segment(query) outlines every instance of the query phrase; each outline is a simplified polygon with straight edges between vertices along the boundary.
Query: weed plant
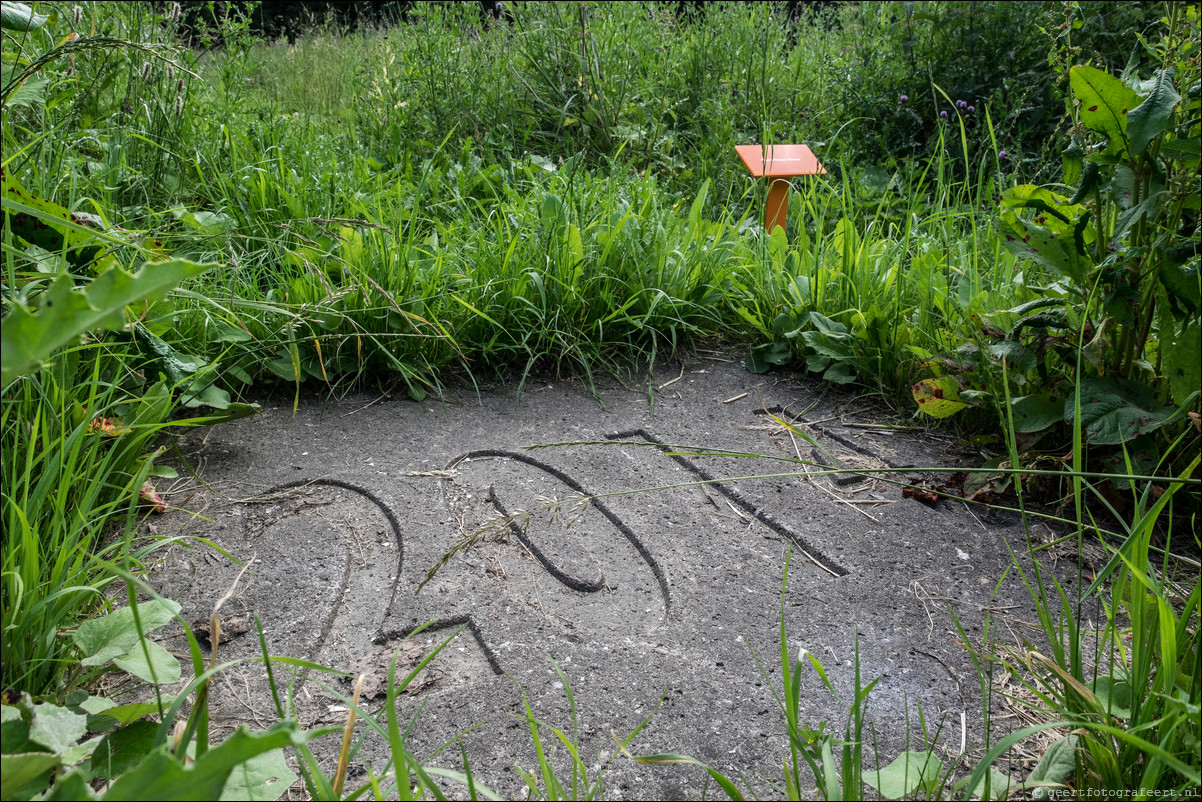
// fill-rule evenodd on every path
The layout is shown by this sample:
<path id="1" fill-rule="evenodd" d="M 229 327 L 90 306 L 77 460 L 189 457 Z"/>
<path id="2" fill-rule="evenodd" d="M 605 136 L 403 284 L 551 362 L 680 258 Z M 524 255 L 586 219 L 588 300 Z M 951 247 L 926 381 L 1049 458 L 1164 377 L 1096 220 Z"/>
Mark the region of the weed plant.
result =
<path id="1" fill-rule="evenodd" d="M 98 702 L 85 691 L 110 662 L 157 686 L 170 665 L 145 637 L 170 606 L 138 612 L 136 571 L 160 543 L 136 540 L 139 495 L 153 471 L 154 441 L 181 408 L 208 408 L 206 421 L 253 412 L 229 397 L 260 382 L 315 383 L 339 390 L 367 381 L 397 381 L 419 400 L 450 370 L 578 373 L 649 363 L 705 336 L 748 342 L 750 371 L 791 364 L 901 404 L 995 428 L 985 493 L 1011 493 L 1024 511 L 1051 461 L 1079 543 L 1099 537 L 1113 555 L 1104 569 L 1070 593 L 1037 564 L 1022 575 L 1040 612 L 1042 638 L 1005 655 L 973 646 L 988 718 L 992 671 L 1011 671 L 1038 697 L 1052 726 L 1074 731 L 1024 782 L 1182 791 L 1198 785 L 1197 576 L 1178 582 L 1172 552 L 1197 547 L 1198 377 L 1198 18 L 1195 4 L 845 4 L 832 15 L 787 22 L 771 4 L 716 4 L 694 19 L 659 4 L 518 3 L 504 20 L 482 20 L 469 4 L 426 4 L 388 30 L 319 28 L 288 46 L 257 41 L 235 7 L 198 52 L 179 47 L 179 7 L 111 3 L 5 4 L 3 33 L 4 385 L 0 390 L 3 497 L 3 682 L 24 700 L 5 707 L 6 798 L 18 778 L 70 797 L 114 773 L 68 771 L 99 744 Z M 296 749 L 311 797 L 339 798 L 344 780 L 321 775 L 300 731 L 279 696 L 277 728 L 209 748 L 205 684 L 220 665 L 206 666 L 193 639 L 193 681 L 173 700 L 161 699 L 134 777 L 158 789 L 201 777 L 219 791 L 250 758 Z M 842 742 L 795 719 L 800 669 L 781 630 L 782 706 L 791 737 L 782 793 L 855 796 L 893 770 L 864 768 L 862 711 L 873 685 L 858 682 Z M 830 172 L 796 183 L 787 230 L 761 231 L 761 188 L 739 170 L 734 144 L 809 142 Z M 1001 737 L 978 765 L 930 768 L 931 743 L 898 758 L 902 792 L 960 796 L 1016 783 L 993 763 L 1032 729 Z M 602 777 L 586 772 L 574 737 L 526 716 L 540 768 L 525 778 L 534 796 L 602 795 Z M 478 789 L 465 758 L 462 776 L 425 766 L 406 751 L 391 695 L 385 723 L 357 713 L 390 747 L 393 763 L 352 794 L 441 795 L 435 776 Z M 118 578 L 130 588 L 127 655 L 96 652 L 86 633 L 114 615 L 103 603 Z M 572 777 L 561 782 L 540 743 L 550 733 L 570 752 Z M 63 705 L 78 737 L 46 743 L 43 725 Z M 1087 604 L 1103 605 L 1104 632 L 1083 632 Z M 10 732 L 31 755 L 10 775 Z M 710 774 L 731 797 L 742 793 L 731 780 Z"/>
<path id="2" fill-rule="evenodd" d="M 153 464 L 143 457 L 171 411 L 170 395 L 161 389 L 137 399 L 130 398 L 103 378 L 103 358 L 82 358 L 77 351 L 64 357 L 53 367 L 25 380 L 15 392 L 7 392 L 0 407 L 0 430 L 4 449 L 3 685 L 37 694 L 56 691 L 75 668 L 66 658 L 68 651 L 58 632 L 73 627 L 82 613 L 97 607 L 113 577 L 105 561 L 139 560 L 148 549 L 109 536 L 108 523 L 118 517 L 137 519 L 136 502 Z M 123 412 L 125 436 L 113 437 L 101 424 Z"/>

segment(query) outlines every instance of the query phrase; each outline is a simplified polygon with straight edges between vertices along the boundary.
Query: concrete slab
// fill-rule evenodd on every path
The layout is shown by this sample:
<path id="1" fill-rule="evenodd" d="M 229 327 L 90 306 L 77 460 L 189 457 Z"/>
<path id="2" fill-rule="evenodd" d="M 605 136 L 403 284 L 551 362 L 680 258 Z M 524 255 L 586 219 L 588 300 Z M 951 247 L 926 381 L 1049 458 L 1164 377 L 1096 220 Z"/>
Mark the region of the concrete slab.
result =
<path id="1" fill-rule="evenodd" d="M 843 700 L 853 696 L 856 651 L 864 684 L 879 677 L 868 708 L 882 765 L 920 742 L 918 709 L 952 753 L 982 740 L 980 687 L 946 608 L 953 609 L 971 638 L 980 638 L 985 607 L 1019 606 L 1007 614 L 1020 619 L 1030 602 L 1020 584 L 998 581 L 1010 564 L 1006 541 L 1021 551 L 1023 534 L 1016 521 L 947 503 L 929 509 L 883 481 L 795 475 L 816 468 L 780 460 L 789 456 L 866 468 L 952 464 L 946 441 L 845 424 L 872 420 L 869 403 L 828 395 L 801 376 L 752 376 L 734 357 L 714 355 L 663 365 L 649 389 L 600 386 L 601 404 L 577 383 L 531 379 L 519 400 L 513 387 L 458 391 L 452 401 L 303 398 L 294 418 L 290 399 L 266 402 L 258 417 L 187 435 L 180 448 L 208 485 L 177 489 L 168 500 L 187 509 L 153 521 L 157 534 L 206 538 L 252 566 L 223 612 L 237 630 L 258 617 L 271 651 L 366 675 L 370 708 L 381 706 L 388 660 L 399 649 L 401 670 L 409 670 L 445 638 L 460 630 L 400 700 L 401 716 L 420 715 L 408 744 L 422 758 L 459 734 L 476 776 L 504 795 L 517 795 L 523 784 L 513 767 L 538 768 L 523 709 L 523 694 L 540 720 L 572 732 L 563 672 L 574 695 L 580 737 L 589 766 L 612 758 L 616 742 L 652 717 L 630 746 L 633 753 L 687 753 L 770 794 L 787 750 L 784 719 L 770 687 L 780 685 L 781 587 L 787 549 L 794 550 L 782 609 L 791 652 L 803 647 L 819 657 Z M 196 550 L 177 549 L 150 574 L 155 587 L 203 620 L 241 568 L 198 542 Z M 614 798 L 699 797 L 706 776 L 694 767 L 646 767 L 619 757 L 605 771 L 606 794 Z M 212 694 L 216 723 L 269 722 L 276 717 L 261 663 L 246 662 L 224 673 Z M 311 671 L 294 676 L 292 693 L 303 724 L 342 724 L 350 683 Z M 800 720 L 842 733 L 848 711 L 807 669 Z M 353 761 L 350 783 L 382 770 L 388 755 L 382 739 L 370 735 Z M 220 646 L 223 659 L 252 658 L 260 649 L 252 626 Z M 680 456 L 676 447 L 723 449 L 762 457 Z M 815 449 L 777 424 L 764 410 L 793 421 L 823 448 Z M 332 774 L 338 738 L 333 735 L 317 748 Z M 460 769 L 457 744 L 432 759 L 433 764 Z M 431 568 L 473 536 L 476 546 L 453 554 L 418 593 Z M 166 644 L 182 654 L 185 641 L 175 633 Z M 404 634 L 429 621 L 431 626 L 407 642 Z"/>

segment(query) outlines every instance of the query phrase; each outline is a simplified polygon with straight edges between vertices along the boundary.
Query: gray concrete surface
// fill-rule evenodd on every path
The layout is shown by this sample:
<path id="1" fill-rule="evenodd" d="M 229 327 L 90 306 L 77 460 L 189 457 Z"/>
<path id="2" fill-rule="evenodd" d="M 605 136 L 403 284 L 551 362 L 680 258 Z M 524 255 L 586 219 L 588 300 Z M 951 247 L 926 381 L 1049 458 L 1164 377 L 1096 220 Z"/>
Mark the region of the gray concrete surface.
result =
<path id="1" fill-rule="evenodd" d="M 381 708 L 388 660 L 399 649 L 401 669 L 409 670 L 443 639 L 461 630 L 400 699 L 402 716 L 420 715 L 408 745 L 422 759 L 459 734 L 476 776 L 504 795 L 521 795 L 516 766 L 535 770 L 537 761 L 523 712 L 523 693 L 539 719 L 571 733 L 568 697 L 553 659 L 574 691 L 580 742 L 589 765 L 605 764 L 606 795 L 615 798 L 695 798 L 702 793 L 705 774 L 693 766 L 648 767 L 614 755 L 615 742 L 652 717 L 630 746 L 633 753 L 684 752 L 771 795 L 787 751 L 784 718 L 770 688 L 779 687 L 782 584 L 787 549 L 794 551 L 782 608 L 789 649 L 817 655 L 844 701 L 853 695 L 856 651 L 864 684 L 879 677 L 868 708 L 881 765 L 920 740 L 918 707 L 943 748 L 958 754 L 963 730 L 970 751 L 982 740 L 979 686 L 947 608 L 978 642 L 987 606 L 1021 620 L 1030 602 L 1020 584 L 998 581 L 1010 562 L 1005 540 L 1021 552 L 1024 534 L 1015 520 L 950 502 L 927 508 L 878 478 L 783 475 L 817 468 L 780 460 L 823 456 L 763 412 L 791 420 L 845 466 L 867 469 L 955 463 L 945 436 L 856 425 L 883 421 L 871 403 L 828 392 L 802 374 L 754 376 L 734 355 L 701 355 L 659 366 L 649 389 L 599 384 L 601 403 L 577 383 L 530 379 L 519 399 L 514 386 L 453 390 L 445 400 L 304 397 L 294 418 L 290 396 L 267 401 L 258 417 L 186 435 L 179 447 L 206 483 L 159 484 L 179 510 L 153 520 L 155 533 L 208 539 L 251 566 L 222 613 L 233 636 L 219 647 L 224 660 L 258 653 L 251 619 L 262 621 L 270 651 L 366 675 L 367 707 Z M 192 549 L 175 548 L 150 576 L 155 587 L 203 620 L 241 568 L 198 540 Z M 247 662 L 224 673 L 211 694 L 217 724 L 267 723 L 276 718 L 261 663 Z M 350 683 L 311 671 L 294 677 L 293 696 L 303 724 L 342 724 Z M 806 668 L 800 720 L 842 733 L 848 709 Z M 352 785 L 388 759 L 384 741 L 370 734 L 352 764 Z M 681 457 L 670 446 L 728 449 L 763 457 Z M 427 572 L 468 535 L 480 542 L 450 558 L 418 594 Z M 433 756 L 431 764 L 460 769 L 459 745 Z M 332 773 L 338 735 L 315 747 Z M 181 655 L 186 643 L 176 632 L 165 643 Z M 434 624 L 406 642 L 402 636 L 426 621 Z M 582 508 L 578 496 L 600 496 Z"/>

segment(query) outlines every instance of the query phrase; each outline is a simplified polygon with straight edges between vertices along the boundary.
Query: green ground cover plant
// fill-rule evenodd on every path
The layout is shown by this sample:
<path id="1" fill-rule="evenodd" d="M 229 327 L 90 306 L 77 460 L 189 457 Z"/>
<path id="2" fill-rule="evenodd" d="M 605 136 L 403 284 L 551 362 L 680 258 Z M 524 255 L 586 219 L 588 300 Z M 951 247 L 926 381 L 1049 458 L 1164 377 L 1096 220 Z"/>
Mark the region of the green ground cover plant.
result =
<path id="1" fill-rule="evenodd" d="M 700 16 L 678 16 L 675 4 L 516 3 L 503 18 L 481 17 L 475 4 L 424 4 L 388 28 L 345 30 L 332 18 L 287 46 L 255 38 L 252 9 L 226 3 L 194 50 L 181 46 L 182 9 L 174 4 L 4 2 L 2 23 L 3 327 L 0 406 L 3 500 L 4 795 L 87 797 L 103 778 L 112 796 L 172 794 L 204 776 L 210 790 L 249 794 L 250 776 L 280 781 L 279 750 L 296 749 L 310 796 L 436 796 L 447 780 L 489 795 L 471 776 L 425 766 L 407 751 L 396 713 L 382 723 L 352 703 L 370 734 L 388 741 L 394 760 L 353 793 L 319 771 L 305 743 L 331 733 L 300 731 L 281 687 L 275 728 L 209 745 L 203 688 L 220 665 L 205 666 L 193 641 L 194 681 L 176 698 L 122 713 L 92 692 L 99 674 L 121 670 L 156 686 L 174 671 L 145 637 L 172 607 L 150 601 L 136 574 L 164 543 L 138 537 L 140 519 L 160 501 L 144 492 L 163 432 L 255 413 L 239 396 L 273 382 L 337 392 L 374 383 L 423 399 L 449 374 L 634 372 L 705 337 L 746 345 L 752 372 L 791 365 L 977 434 L 987 472 L 962 494 L 1035 513 L 1050 500 L 1077 540 L 1102 539 L 1112 556 L 1105 569 L 1068 592 L 1038 566 L 1024 579 L 1041 611 L 1042 638 L 1011 654 L 974 651 L 986 700 L 997 670 L 1021 677 L 1053 725 L 1073 731 L 1028 778 L 1001 775 L 994 762 L 1031 730 L 1004 735 L 977 765 L 935 765 L 927 742 L 878 772 L 865 766 L 863 716 L 873 682 L 858 683 L 846 725 L 798 722 L 795 676 L 822 666 L 781 639 L 782 709 L 791 739 L 778 794 L 844 794 L 977 796 L 1022 782 L 1180 790 L 1198 786 L 1198 574 L 1178 576 L 1173 554 L 1197 550 L 1199 419 L 1199 23 L 1195 3 L 854 3 L 791 22 L 775 4 L 710 4 Z M 745 143 L 808 142 L 830 172 L 795 184 L 787 229 L 765 234 L 758 219 L 764 189 L 743 173 L 732 147 Z M 586 771 L 575 735 L 527 716 L 539 768 L 522 776 L 535 797 L 603 796 L 603 777 Z M 553 738 L 572 754 L 570 779 L 558 778 L 541 742 Z M 1105 631 L 1087 640 L 1080 625 L 1086 603 L 1104 605 Z M 86 633 L 118 620 L 120 651 L 100 651 Z M 735 798 L 746 791 L 712 772 L 721 791 Z M 114 593 L 124 582 L 130 606 L 114 609 Z"/>

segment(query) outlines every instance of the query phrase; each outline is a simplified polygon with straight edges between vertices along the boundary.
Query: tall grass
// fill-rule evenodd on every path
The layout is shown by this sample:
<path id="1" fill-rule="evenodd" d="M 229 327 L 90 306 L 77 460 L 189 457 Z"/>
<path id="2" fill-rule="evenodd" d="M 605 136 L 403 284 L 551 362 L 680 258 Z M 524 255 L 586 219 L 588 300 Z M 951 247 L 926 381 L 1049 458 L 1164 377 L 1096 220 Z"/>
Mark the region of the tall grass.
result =
<path id="1" fill-rule="evenodd" d="M 927 364 L 979 334 L 970 321 L 1010 309 L 1014 299 L 1014 262 L 985 221 L 1002 180 L 995 133 L 987 108 L 938 126 L 926 158 L 912 166 L 855 164 L 846 96 L 833 91 L 858 52 L 891 36 L 888 21 L 859 11 L 836 24 L 818 18 L 789 29 L 770 7 L 716 6 L 692 23 L 655 4 L 576 8 L 531 2 L 512 9 L 513 23 L 483 23 L 468 6 L 422 6 L 408 23 L 386 31 L 321 29 L 288 46 L 253 43 L 235 17 L 216 53 L 178 55 L 179 68 L 118 53 L 80 65 L 103 76 L 95 85 L 78 80 L 75 107 L 30 107 L 31 122 L 54 135 L 26 143 L 11 125 L 4 134 L 22 147 L 16 170 L 34 191 L 50 194 L 69 175 L 72 203 L 90 203 L 122 224 L 152 228 L 177 254 L 222 262 L 196 292 L 221 304 L 181 309 L 173 335 L 186 350 L 211 357 L 227 351 L 225 381 L 231 385 L 270 375 L 292 382 L 355 380 L 381 368 L 400 375 L 416 397 L 432 387 L 442 367 L 590 370 L 669 352 L 691 337 L 717 335 L 786 340 L 789 351 L 832 380 L 859 380 L 899 399 Z M 833 172 L 826 179 L 799 182 L 787 244 L 757 234 L 760 187 L 742 172 L 732 146 L 749 141 L 810 141 Z M 134 19 L 123 7 L 94 4 L 82 21 L 104 32 L 168 39 L 179 24 L 169 15 Z M 120 131 L 89 127 L 106 110 L 122 119 Z M 78 147 L 50 147 L 79 134 Z"/>
<path id="2" fill-rule="evenodd" d="M 106 588 L 115 578 L 108 566 L 113 563 L 135 567 L 157 544 L 129 539 L 139 518 L 139 493 L 154 467 L 150 448 L 174 408 L 170 389 L 158 384 L 136 398 L 106 375 L 122 361 L 94 346 L 83 353 L 77 350 L 63 355 L 54 366 L 18 382 L 0 397 L 0 445 L 3 449 L 3 571 L 0 581 L 3 597 L 3 680 L 5 687 L 37 695 L 55 693 L 70 686 L 79 666 L 71 659 L 71 644 L 59 635 L 106 601 Z M 113 521 L 121 522 L 114 536 Z"/>

